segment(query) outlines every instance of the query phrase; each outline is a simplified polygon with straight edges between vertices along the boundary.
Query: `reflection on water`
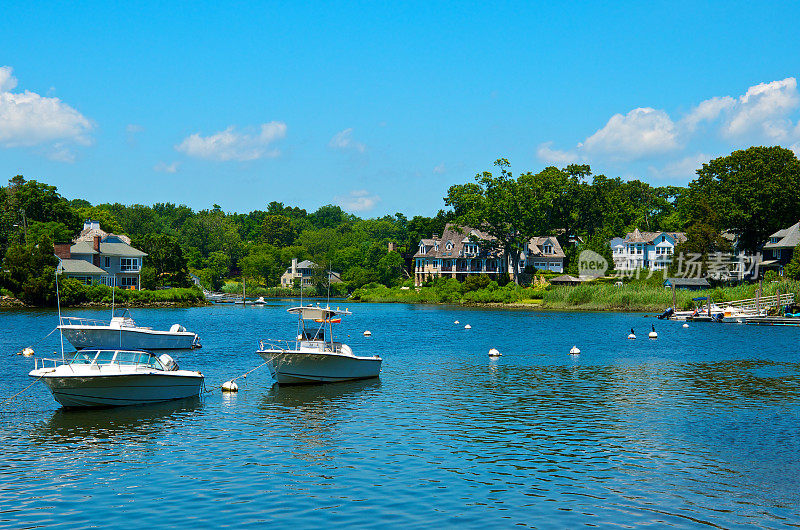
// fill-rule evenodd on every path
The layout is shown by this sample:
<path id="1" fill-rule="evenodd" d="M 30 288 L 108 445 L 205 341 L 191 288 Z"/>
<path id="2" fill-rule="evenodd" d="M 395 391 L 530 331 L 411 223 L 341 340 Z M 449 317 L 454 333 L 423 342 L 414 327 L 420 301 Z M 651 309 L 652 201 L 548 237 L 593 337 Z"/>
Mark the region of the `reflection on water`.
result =
<path id="1" fill-rule="evenodd" d="M 274 386 L 266 370 L 251 372 L 236 395 L 214 392 L 199 399 L 139 407 L 85 411 L 61 411 L 43 385 L 36 385 L 0 414 L 0 526 L 168 526 L 184 527 L 280 525 L 357 527 L 383 525 L 408 527 L 609 526 L 781 526 L 800 521 L 800 370 L 797 331 L 744 326 L 659 324 L 659 341 L 627 341 L 628 329 L 642 326 L 642 315 L 537 313 L 439 307 L 360 304 L 341 332 L 357 353 L 384 357 L 381 379 L 323 385 Z M 188 310 L 141 311 L 141 319 L 160 329 L 178 320 L 203 336 L 204 349 L 175 353 L 182 367 L 202 370 L 211 388 L 261 363 L 254 353 L 258 337 L 287 335 L 286 303 L 264 307 L 218 306 Z M 15 351 L 20 332 L 42 337 L 52 328 L 51 313 L 2 314 L 0 351 Z M 28 384 L 29 360 L 15 356 L 0 364 L 0 376 L 11 393 Z M 504 356 L 488 360 L 488 349 L 498 348 Z M 456 319 L 473 327 L 468 332 L 452 324 Z M 578 357 L 567 354 L 574 344 L 583 351 Z"/>
<path id="2" fill-rule="evenodd" d="M 48 421 L 33 428 L 30 434 L 32 443 L 43 447 L 64 443 L 73 443 L 90 440 L 94 445 L 105 441 L 116 442 L 122 437 L 145 437 L 184 422 L 187 417 L 199 411 L 203 404 L 201 398 L 195 397 L 161 403 L 124 407 L 93 409 L 59 409 L 54 412 Z"/>

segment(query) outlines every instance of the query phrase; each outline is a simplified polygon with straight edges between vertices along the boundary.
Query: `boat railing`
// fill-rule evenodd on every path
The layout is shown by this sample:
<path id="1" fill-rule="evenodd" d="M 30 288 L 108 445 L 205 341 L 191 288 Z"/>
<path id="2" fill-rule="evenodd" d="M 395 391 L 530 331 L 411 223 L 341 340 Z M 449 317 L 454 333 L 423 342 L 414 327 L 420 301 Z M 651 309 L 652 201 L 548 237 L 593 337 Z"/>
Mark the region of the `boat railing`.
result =
<path id="1" fill-rule="evenodd" d="M 64 326 L 67 325 L 95 326 L 108 326 L 110 322 L 101 320 L 84 318 L 82 317 L 69 317 L 61 316 L 60 319 L 60 325 Z"/>
<path id="2" fill-rule="evenodd" d="M 301 341 L 295 340 L 271 339 L 264 339 L 259 342 L 260 351 L 272 350 L 289 351 L 299 351 L 302 344 L 304 350 L 316 350 L 322 352 L 343 353 L 343 344 L 340 342 L 314 341 L 308 340 Z"/>
<path id="3" fill-rule="evenodd" d="M 34 369 L 56 368 L 60 365 L 64 364 L 64 360 L 57 358 L 40 358 L 36 357 L 34 360 Z"/>

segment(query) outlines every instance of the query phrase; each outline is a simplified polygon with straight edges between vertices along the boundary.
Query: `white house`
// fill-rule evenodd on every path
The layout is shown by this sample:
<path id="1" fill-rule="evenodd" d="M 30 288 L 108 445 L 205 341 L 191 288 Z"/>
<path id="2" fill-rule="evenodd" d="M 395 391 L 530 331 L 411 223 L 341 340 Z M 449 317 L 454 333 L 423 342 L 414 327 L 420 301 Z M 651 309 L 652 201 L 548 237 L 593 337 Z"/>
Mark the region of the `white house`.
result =
<path id="1" fill-rule="evenodd" d="M 629 233 L 623 238 L 616 237 L 610 241 L 615 268 L 619 271 L 634 270 L 644 268 L 652 270 L 663 270 L 668 267 L 674 254 L 674 250 L 678 243 L 686 241 L 686 235 L 681 232 L 641 232 L 636 228 L 633 232 Z"/>

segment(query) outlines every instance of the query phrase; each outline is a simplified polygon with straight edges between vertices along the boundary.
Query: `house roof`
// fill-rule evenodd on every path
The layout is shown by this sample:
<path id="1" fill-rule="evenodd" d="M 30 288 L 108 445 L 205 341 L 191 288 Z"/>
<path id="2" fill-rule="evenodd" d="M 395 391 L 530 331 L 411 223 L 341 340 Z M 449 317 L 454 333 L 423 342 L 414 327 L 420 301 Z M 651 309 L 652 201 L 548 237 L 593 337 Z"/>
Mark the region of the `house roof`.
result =
<path id="1" fill-rule="evenodd" d="M 776 243 L 767 242 L 764 246 L 764 248 L 793 248 L 800 245 L 800 222 L 799 222 L 785 229 L 780 230 L 770 235 L 770 239 L 775 238 L 780 238 Z"/>
<path id="2" fill-rule="evenodd" d="M 312 268 L 317 267 L 315 263 L 309 260 L 303 260 L 297 264 L 297 268 Z"/>
<path id="3" fill-rule="evenodd" d="M 128 257 L 142 257 L 148 255 L 124 242 L 110 242 L 106 243 L 101 241 L 99 255 L 106 255 Z M 80 240 L 70 247 L 71 254 L 83 255 L 87 255 L 99 254 L 94 250 L 92 242 Z"/>
<path id="4" fill-rule="evenodd" d="M 556 237 L 554 236 L 546 236 L 542 237 L 535 237 L 530 240 L 529 245 L 529 257 L 565 258 L 565 254 Z M 552 243 L 553 252 L 549 254 L 543 253 L 543 246 L 548 242 Z"/>
<path id="5" fill-rule="evenodd" d="M 95 236 L 100 236 L 102 240 L 108 236 L 113 236 L 119 239 L 128 244 L 132 243 L 131 242 L 130 237 L 123 235 L 111 234 L 106 232 L 101 229 L 97 228 L 84 228 L 78 236 L 74 241 L 75 244 L 80 241 L 84 241 L 92 243 Z"/>
<path id="6" fill-rule="evenodd" d="M 420 240 L 420 246 L 424 246 L 424 252 L 417 251 L 414 257 L 428 257 L 449 259 L 462 258 L 498 258 L 502 252 L 496 248 L 480 248 L 478 254 L 465 255 L 464 246 L 473 240 L 488 242 L 495 241 L 494 237 L 478 229 L 467 227 L 460 227 L 452 223 L 447 223 L 441 237 L 428 238 Z M 447 243 L 452 242 L 452 247 L 448 250 Z"/>
<path id="7" fill-rule="evenodd" d="M 710 287 L 710 285 L 706 278 L 688 278 L 677 277 L 673 278 L 667 278 L 664 283 L 666 285 L 668 284 L 676 287 L 687 286 L 691 286 Z"/>
<path id="8" fill-rule="evenodd" d="M 58 268 L 58 273 L 80 274 L 95 275 L 106 275 L 109 273 L 87 261 L 78 259 L 61 259 Z"/>
<path id="9" fill-rule="evenodd" d="M 681 232 L 665 232 L 661 231 L 657 232 L 640 232 L 637 227 L 633 232 L 627 233 L 624 239 L 624 242 L 629 243 L 653 243 L 661 234 L 668 235 L 678 243 L 679 243 L 687 240 L 685 233 Z"/>

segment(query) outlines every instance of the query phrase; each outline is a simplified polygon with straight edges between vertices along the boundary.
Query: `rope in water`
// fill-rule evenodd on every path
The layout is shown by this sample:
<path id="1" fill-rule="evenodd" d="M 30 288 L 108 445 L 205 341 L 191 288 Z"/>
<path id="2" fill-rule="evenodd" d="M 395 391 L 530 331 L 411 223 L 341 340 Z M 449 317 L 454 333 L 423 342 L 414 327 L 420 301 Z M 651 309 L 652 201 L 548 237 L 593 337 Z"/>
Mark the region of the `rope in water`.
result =
<path id="1" fill-rule="evenodd" d="M 24 392 L 32 386 L 37 382 L 44 376 L 40 376 L 36 379 L 29 385 L 15 394 L 3 401 L 0 405 L 1 406 L 5 404 Z"/>
<path id="2" fill-rule="evenodd" d="M 58 327 L 54 327 L 48 334 L 41 338 L 33 342 L 32 345 L 34 345 L 38 346 L 39 344 L 40 343 L 46 339 L 56 331 L 58 330 Z"/>
<path id="3" fill-rule="evenodd" d="M 234 382 L 238 379 L 242 378 L 246 378 L 249 374 L 267 364 L 270 361 L 265 361 L 265 362 L 246 372 L 232 379 L 225 381 L 226 382 Z M 204 380 L 203 384 L 204 388 L 204 393 L 211 393 L 217 390 L 217 386 L 209 390 L 206 386 Z"/>

